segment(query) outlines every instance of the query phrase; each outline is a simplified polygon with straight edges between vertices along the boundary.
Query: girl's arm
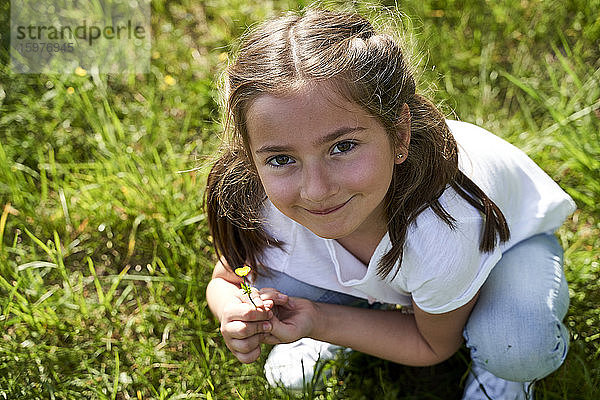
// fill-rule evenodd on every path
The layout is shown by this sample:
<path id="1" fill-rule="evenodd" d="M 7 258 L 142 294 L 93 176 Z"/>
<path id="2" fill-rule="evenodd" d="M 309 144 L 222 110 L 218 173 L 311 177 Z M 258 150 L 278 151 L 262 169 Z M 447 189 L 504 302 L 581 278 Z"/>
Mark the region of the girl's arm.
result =
<path id="1" fill-rule="evenodd" d="M 343 346 L 381 358 L 405 365 L 418 366 L 428 366 L 444 361 L 456 352 L 462 343 L 462 331 L 478 296 L 459 309 L 443 314 L 430 314 L 421 310 L 413 303 L 414 315 L 406 314 L 393 310 L 376 310 L 312 302 L 304 299 L 292 298 L 284 305 L 277 307 L 276 318 L 273 318 L 273 329 L 266 342 L 272 343 L 292 341 L 305 336 Z"/>
<path id="2" fill-rule="evenodd" d="M 254 304 L 250 302 L 248 295 L 241 290 L 240 285 L 242 279 L 225 267 L 224 261 L 220 261 L 214 268 L 212 278 L 207 287 L 206 296 L 208 304 L 214 316 L 220 320 L 221 325 L 220 329 L 226 345 L 241 362 L 248 363 L 255 361 L 260 356 L 260 345 L 266 332 L 270 332 L 272 324 L 268 321 L 273 315 L 271 309 L 273 305 L 273 300 L 262 300 L 256 290 L 251 294 Z"/>

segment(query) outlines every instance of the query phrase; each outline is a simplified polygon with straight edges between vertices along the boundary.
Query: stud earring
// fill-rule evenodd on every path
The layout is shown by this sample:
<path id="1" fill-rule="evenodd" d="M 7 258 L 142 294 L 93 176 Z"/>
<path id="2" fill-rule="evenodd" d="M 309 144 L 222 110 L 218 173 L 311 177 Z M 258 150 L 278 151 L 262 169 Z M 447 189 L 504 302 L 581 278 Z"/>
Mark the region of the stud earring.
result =
<path id="1" fill-rule="evenodd" d="M 396 157 L 398 159 L 402 159 L 403 158 L 403 154 L 399 153 L 401 154 L 397 154 Z"/>

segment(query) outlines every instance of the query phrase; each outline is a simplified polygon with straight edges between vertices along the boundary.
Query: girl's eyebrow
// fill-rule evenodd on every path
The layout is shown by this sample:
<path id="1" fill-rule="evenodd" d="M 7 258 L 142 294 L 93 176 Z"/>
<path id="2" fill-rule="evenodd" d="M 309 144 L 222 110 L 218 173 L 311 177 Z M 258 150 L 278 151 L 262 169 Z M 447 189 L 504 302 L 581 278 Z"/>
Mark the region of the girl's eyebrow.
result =
<path id="1" fill-rule="evenodd" d="M 349 133 L 361 131 L 365 130 L 366 128 L 358 126 L 359 127 L 341 127 L 326 135 L 318 139 L 313 145 L 318 146 L 334 141 L 340 137 L 345 135 Z M 267 153 L 275 153 L 288 152 L 294 149 L 288 146 L 276 145 L 267 145 L 262 146 L 255 151 L 256 154 Z"/>

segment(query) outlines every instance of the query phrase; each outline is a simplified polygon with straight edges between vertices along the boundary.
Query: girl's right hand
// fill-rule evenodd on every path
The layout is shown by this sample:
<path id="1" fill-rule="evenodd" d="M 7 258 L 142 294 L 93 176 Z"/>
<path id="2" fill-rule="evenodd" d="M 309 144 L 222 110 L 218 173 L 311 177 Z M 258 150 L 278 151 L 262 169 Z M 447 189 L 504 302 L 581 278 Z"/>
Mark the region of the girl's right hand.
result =
<path id="1" fill-rule="evenodd" d="M 234 301 L 225 306 L 221 315 L 221 325 L 220 329 L 226 345 L 239 361 L 243 363 L 250 363 L 256 361 L 260 355 L 261 349 L 261 344 L 265 336 L 271 331 L 272 327 L 270 320 L 273 315 L 272 309 L 273 305 L 273 301 L 269 299 L 263 300 L 255 288 L 250 296 L 256 305 L 252 304 L 247 294 L 240 290 L 239 296 L 236 296 Z"/>

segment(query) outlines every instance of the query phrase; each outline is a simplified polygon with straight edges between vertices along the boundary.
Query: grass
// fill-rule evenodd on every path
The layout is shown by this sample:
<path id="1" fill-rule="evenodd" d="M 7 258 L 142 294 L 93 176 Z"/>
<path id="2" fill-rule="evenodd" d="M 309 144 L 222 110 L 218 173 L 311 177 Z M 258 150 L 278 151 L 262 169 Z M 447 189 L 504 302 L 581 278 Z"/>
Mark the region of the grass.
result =
<path id="1" fill-rule="evenodd" d="M 0 399 L 288 399 L 457 399 L 469 358 L 464 350 L 445 363 L 431 368 L 407 368 L 357 353 L 327 364 L 323 389 L 310 385 L 302 395 L 268 387 L 259 363 L 241 366 L 222 344 L 217 324 L 207 309 L 204 292 L 215 259 L 201 206 L 207 161 L 219 142 L 216 75 L 229 55 L 231 40 L 257 21 L 280 10 L 299 7 L 294 1 L 152 1 L 153 40 L 151 73 L 132 76 L 80 75 L 18 75 L 8 69 L 8 2 L 0 3 L 0 288 Z M 536 399 L 597 399 L 600 392 L 600 255 L 600 88 L 600 1 L 512 1 L 498 2 L 402 1 L 401 8 L 410 18 L 423 56 L 421 66 L 424 82 L 436 83 L 431 92 L 447 114 L 481 125 L 520 146 L 572 195 L 580 207 L 557 233 L 565 249 L 565 266 L 570 285 L 571 305 L 567 319 L 572 335 L 571 351 L 563 367 L 537 385 Z"/>

